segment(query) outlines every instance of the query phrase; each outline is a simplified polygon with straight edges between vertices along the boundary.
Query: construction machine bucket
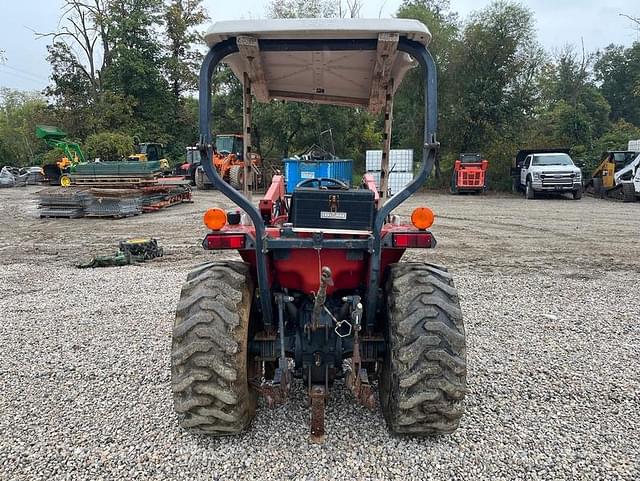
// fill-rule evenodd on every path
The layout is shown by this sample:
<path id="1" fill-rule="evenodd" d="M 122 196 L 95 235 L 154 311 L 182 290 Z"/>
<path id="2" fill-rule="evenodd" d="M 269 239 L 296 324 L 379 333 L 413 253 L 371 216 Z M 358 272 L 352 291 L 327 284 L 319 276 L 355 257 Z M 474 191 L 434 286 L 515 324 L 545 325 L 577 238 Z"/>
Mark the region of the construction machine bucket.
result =
<path id="1" fill-rule="evenodd" d="M 45 125 L 36 125 L 36 137 L 43 139 L 63 139 L 68 135 L 63 131 L 56 127 Z"/>

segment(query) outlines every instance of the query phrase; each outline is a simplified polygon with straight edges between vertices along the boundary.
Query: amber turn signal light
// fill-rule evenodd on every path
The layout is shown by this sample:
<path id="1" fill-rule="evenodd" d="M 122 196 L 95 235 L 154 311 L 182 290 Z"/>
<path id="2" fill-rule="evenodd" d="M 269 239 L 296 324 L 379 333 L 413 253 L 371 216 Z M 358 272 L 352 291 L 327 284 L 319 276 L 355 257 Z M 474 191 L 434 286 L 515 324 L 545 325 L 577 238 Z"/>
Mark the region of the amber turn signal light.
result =
<path id="1" fill-rule="evenodd" d="M 417 229 L 424 230 L 431 226 L 433 224 L 435 216 L 432 210 L 428 208 L 424 207 L 418 207 L 412 212 L 411 219 L 412 223 Z"/>
<path id="2" fill-rule="evenodd" d="M 227 218 L 225 212 L 221 209 L 217 208 L 208 209 L 205 213 L 203 220 L 205 225 L 210 229 L 215 231 L 219 230 L 227 224 Z"/>

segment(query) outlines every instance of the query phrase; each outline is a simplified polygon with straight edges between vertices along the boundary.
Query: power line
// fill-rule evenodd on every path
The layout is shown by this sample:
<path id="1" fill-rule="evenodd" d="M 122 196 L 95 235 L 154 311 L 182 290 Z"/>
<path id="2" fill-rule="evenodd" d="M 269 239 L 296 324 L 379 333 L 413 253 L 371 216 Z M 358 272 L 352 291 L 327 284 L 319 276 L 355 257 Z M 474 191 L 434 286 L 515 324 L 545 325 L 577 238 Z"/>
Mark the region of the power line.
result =
<path id="1" fill-rule="evenodd" d="M 48 81 L 48 79 L 45 79 L 41 76 L 37 74 L 34 74 L 25 70 L 13 67 L 9 65 L 3 64 L 0 67 L 0 68 L 4 68 L 12 70 L 20 74 L 32 77 L 37 80 L 44 81 Z"/>
<path id="2" fill-rule="evenodd" d="M 26 76 L 19 73 L 3 70 L 2 69 L 0 65 L 0 75 L 7 75 L 15 77 L 21 80 L 31 82 L 29 83 L 36 84 L 39 88 L 42 84 L 42 80 Z"/>

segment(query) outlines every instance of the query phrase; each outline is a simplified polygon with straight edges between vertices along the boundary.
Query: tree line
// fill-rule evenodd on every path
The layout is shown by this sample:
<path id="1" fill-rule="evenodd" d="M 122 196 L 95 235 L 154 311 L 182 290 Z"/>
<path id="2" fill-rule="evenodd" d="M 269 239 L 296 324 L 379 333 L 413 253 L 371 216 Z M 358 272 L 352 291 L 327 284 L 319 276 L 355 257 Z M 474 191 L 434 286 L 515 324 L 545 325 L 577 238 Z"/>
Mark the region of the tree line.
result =
<path id="1" fill-rule="evenodd" d="M 418 19 L 428 26 L 433 36 L 430 48 L 438 67 L 440 165 L 443 175 L 432 183 L 445 186 L 451 166 L 461 152 L 481 152 L 490 162 L 490 186 L 499 189 L 509 187 L 509 168 L 516 151 L 525 147 L 570 147 L 574 158 L 583 161 L 587 169 L 593 167 L 603 150 L 625 148 L 628 140 L 640 138 L 640 42 L 627 47 L 613 44 L 597 52 L 585 52 L 581 45 L 563 45 L 547 53 L 537 40 L 534 13 L 517 2 L 498 0 L 462 19 L 447 0 L 403 0 L 395 16 Z M 197 142 L 197 70 L 204 53 L 201 28 L 210 19 L 200 0 L 65 0 L 59 30 L 37 34 L 49 40 L 48 59 L 52 67 L 51 84 L 41 93 L 1 89 L 0 163 L 27 165 L 51 160 L 60 154 L 47 149 L 33 134 L 36 123 L 56 124 L 84 146 L 89 157 L 110 152 L 122 156 L 134 139 L 165 143 L 168 156 L 175 164 L 184 158 L 184 147 Z M 356 171 L 363 172 L 365 150 L 381 147 L 383 119 L 360 109 L 275 101 L 254 106 L 253 142 L 263 157 L 275 162 L 317 143 L 355 161 Z M 408 73 L 395 98 L 392 146 L 421 152 L 423 116 L 422 74 L 416 68 Z M 212 118 L 214 133 L 239 132 L 242 127 L 242 88 L 228 67 L 220 65 L 215 74 Z M 279 18 L 360 16 L 361 0 L 279 0 L 268 4 L 268 16 Z"/>

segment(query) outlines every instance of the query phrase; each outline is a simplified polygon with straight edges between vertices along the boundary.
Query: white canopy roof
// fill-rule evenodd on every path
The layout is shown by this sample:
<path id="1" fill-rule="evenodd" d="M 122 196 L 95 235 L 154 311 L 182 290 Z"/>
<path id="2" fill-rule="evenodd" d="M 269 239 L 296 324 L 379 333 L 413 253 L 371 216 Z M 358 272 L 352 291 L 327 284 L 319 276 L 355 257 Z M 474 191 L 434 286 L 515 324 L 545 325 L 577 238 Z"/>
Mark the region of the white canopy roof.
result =
<path id="1" fill-rule="evenodd" d="M 269 19 L 265 20 L 244 20 L 216 22 L 206 31 L 205 38 L 209 48 L 230 38 L 236 38 L 240 51 L 225 58 L 237 77 L 242 80 L 244 71 L 248 74 L 257 100 L 264 102 L 274 98 L 365 107 L 374 112 L 380 111 L 384 103 L 387 86 L 392 79 L 394 92 L 408 70 L 414 63 L 404 52 L 397 52 L 398 39 L 402 36 L 427 46 L 432 37 L 427 28 L 417 20 L 403 19 Z M 377 50 L 361 51 L 288 51 L 284 52 L 260 51 L 258 41 L 263 39 L 378 39 Z"/>

